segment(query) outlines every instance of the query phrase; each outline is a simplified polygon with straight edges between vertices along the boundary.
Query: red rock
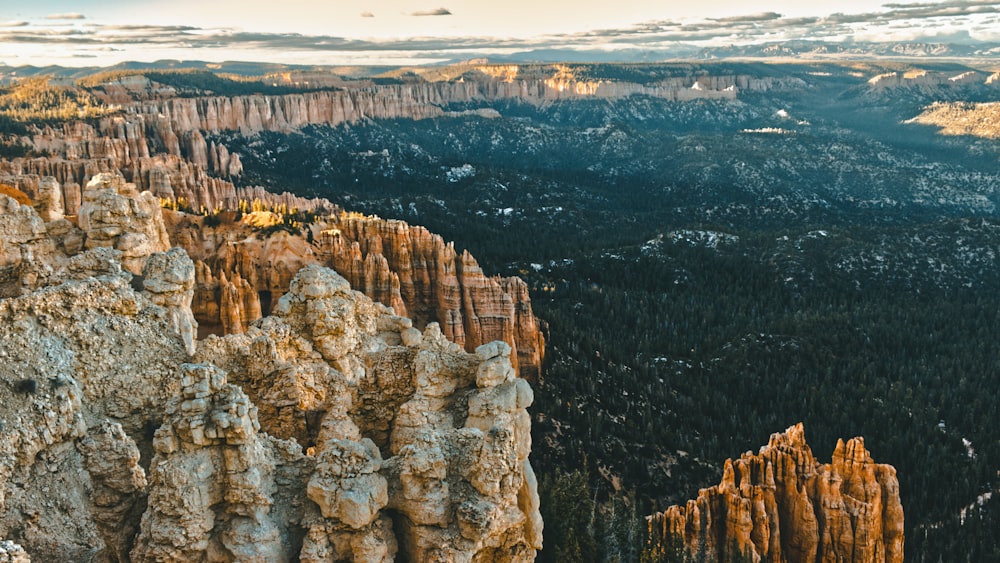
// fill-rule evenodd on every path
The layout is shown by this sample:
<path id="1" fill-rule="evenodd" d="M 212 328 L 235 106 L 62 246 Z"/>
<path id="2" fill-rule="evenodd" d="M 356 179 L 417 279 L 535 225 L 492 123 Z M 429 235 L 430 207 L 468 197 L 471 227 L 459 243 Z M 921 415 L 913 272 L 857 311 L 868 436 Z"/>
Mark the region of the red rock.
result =
<path id="1" fill-rule="evenodd" d="M 524 378 L 537 382 L 544 352 L 544 339 L 532 311 L 526 283 L 516 278 L 486 277 L 473 257 L 467 252 L 457 256 L 453 245 L 419 227 L 412 227 L 403 222 L 344 214 L 329 224 L 312 225 L 315 243 L 309 244 L 305 236 L 281 232 L 259 239 L 247 225 L 229 224 L 210 229 L 202 226 L 203 219 L 185 214 L 165 212 L 172 240 L 200 262 L 196 269 L 196 290 L 192 308 L 204 334 L 235 332 L 268 311 L 285 292 L 292 277 L 303 266 L 315 263 L 331 267 L 346 278 L 353 288 L 394 309 L 398 315 L 410 317 L 421 330 L 430 322 L 439 322 L 443 335 L 470 351 L 493 340 L 503 340 L 513 348 L 512 363 Z M 231 287 L 239 279 L 242 288 Z"/>
<path id="2" fill-rule="evenodd" d="M 748 452 L 737 460 L 727 460 L 722 480 L 718 486 L 700 490 L 698 498 L 682 506 L 673 506 L 648 518 L 652 550 L 663 549 L 670 536 L 679 538 L 687 551 L 693 554 L 702 550 L 721 560 L 743 553 L 755 561 L 778 562 L 859 562 L 895 563 L 903 561 L 903 514 L 894 467 L 873 462 L 862 437 L 838 442 L 831 463 L 819 465 L 805 441 L 801 423 L 773 436 L 757 455 Z"/>

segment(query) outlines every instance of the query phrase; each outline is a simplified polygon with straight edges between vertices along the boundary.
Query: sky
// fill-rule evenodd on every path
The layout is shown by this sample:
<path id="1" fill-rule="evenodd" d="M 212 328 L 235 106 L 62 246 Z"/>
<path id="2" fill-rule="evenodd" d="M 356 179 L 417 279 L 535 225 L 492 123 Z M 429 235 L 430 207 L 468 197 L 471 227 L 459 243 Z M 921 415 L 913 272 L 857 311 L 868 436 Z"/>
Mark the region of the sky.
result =
<path id="1" fill-rule="evenodd" d="M 714 46 L 749 44 L 792 39 L 863 41 L 1000 42 L 1000 0 L 879 1 L 865 0 L 813 1 L 777 0 L 749 2 L 734 0 L 617 0 L 613 2 L 514 0 L 491 2 L 480 0 L 239 0 L 0 0 L 0 63 L 11 65 L 105 66 L 121 62 L 166 59 L 216 61 L 235 60 L 307 64 L 411 64 L 494 56 L 540 49 L 608 51 L 665 50 L 679 45 Z"/>

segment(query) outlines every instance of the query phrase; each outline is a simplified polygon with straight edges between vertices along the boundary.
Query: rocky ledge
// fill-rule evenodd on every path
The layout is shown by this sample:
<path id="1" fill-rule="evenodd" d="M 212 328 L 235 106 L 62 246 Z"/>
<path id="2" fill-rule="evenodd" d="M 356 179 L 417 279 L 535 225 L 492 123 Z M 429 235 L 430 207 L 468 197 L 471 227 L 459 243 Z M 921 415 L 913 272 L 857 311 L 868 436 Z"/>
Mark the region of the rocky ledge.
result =
<path id="1" fill-rule="evenodd" d="M 163 249 L 160 210 L 119 180 L 99 175 L 85 193 L 87 224 L 76 225 L 41 204 L 47 218 L 9 198 L 0 198 L 0 298 L 0 539 L 0 560 L 147 561 L 532 561 L 543 533 L 535 477 L 529 461 L 531 388 L 514 370 L 511 346 L 499 341 L 484 344 L 471 353 L 446 338 L 436 321 L 422 329 L 356 290 L 335 271 L 313 264 L 298 271 L 268 317 L 252 322 L 243 333 L 197 341 L 191 308 L 196 267 L 183 248 Z"/>

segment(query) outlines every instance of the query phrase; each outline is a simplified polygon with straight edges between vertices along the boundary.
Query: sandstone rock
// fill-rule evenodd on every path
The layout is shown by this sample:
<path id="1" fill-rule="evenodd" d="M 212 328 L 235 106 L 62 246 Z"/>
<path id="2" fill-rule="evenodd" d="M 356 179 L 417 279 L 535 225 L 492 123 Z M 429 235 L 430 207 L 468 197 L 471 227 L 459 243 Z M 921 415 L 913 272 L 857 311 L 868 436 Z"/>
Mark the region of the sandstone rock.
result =
<path id="1" fill-rule="evenodd" d="M 0 541 L 0 563 L 30 563 L 30 558 L 21 546 L 9 540 Z"/>
<path id="2" fill-rule="evenodd" d="M 283 544 L 281 525 L 270 516 L 276 464 L 281 458 L 271 440 L 259 434 L 256 409 L 240 389 L 227 383 L 225 372 L 211 365 L 185 364 L 181 366 L 182 394 L 167 402 L 165 423 L 155 432 L 154 445 L 156 454 L 150 467 L 149 509 L 143 514 L 140 532 L 131 555 L 132 561 L 198 560 L 213 552 L 215 560 L 264 562 L 287 560 L 289 546 Z"/>
<path id="3" fill-rule="evenodd" d="M 438 560 L 528 561 L 541 544 L 536 484 L 528 461 L 530 389 L 523 380 L 505 380 L 512 371 L 510 346 L 497 342 L 472 355 L 446 339 L 435 322 L 418 335 L 410 322 L 354 290 L 334 271 L 311 265 L 298 273 L 270 317 L 252 323 L 246 333 L 207 339 L 197 351 L 198 364 L 189 364 L 171 309 L 185 309 L 197 266 L 179 249 L 148 256 L 139 294 L 118 261 L 122 251 L 100 246 L 67 259 L 52 275 L 64 281 L 0 302 L 0 381 L 0 419 L 7 427 L 0 435 L 0 536 L 16 536 L 43 559 L 165 561 L 211 558 L 220 561 L 314 561 L 349 558 L 355 561 Z M 477 374 L 486 357 L 504 382 L 478 390 Z M 40 502 L 46 486 L 61 499 L 57 504 Z M 138 461 L 152 453 L 148 472 Z"/>
<path id="4" fill-rule="evenodd" d="M 415 346 L 419 345 L 422 339 L 422 335 L 418 329 L 412 327 L 405 330 L 401 333 L 401 339 L 404 345 L 409 346 Z"/>
<path id="5" fill-rule="evenodd" d="M 38 193 L 36 199 L 36 203 L 41 219 L 47 223 L 63 219 L 64 215 L 64 205 L 62 191 L 62 187 L 56 179 L 51 177 L 45 177 L 40 180 L 38 186 Z"/>
<path id="6" fill-rule="evenodd" d="M 308 484 L 307 494 L 319 507 L 324 517 L 344 524 L 356 530 L 370 525 L 378 516 L 380 511 L 388 503 L 387 480 L 377 472 L 383 467 L 379 450 L 371 440 L 366 438 L 360 442 L 333 439 L 325 443 L 314 473 Z"/>
<path id="7" fill-rule="evenodd" d="M 91 513 L 105 546 L 103 558 L 110 561 L 127 561 L 133 538 L 137 530 L 147 483 L 145 472 L 139 464 L 140 453 L 136 444 L 117 422 L 106 421 L 90 429 L 87 436 L 77 443 L 77 448 L 83 454 L 86 468 L 94 485 L 94 491 L 90 496 L 92 504 Z"/>
<path id="8" fill-rule="evenodd" d="M 98 175 L 108 167 L 59 169 L 64 190 L 95 175 L 88 184 L 86 200 L 80 207 L 79 231 L 69 223 L 61 224 L 58 237 L 35 236 L 44 245 L 56 244 L 59 251 L 72 255 L 84 248 L 110 246 L 122 251 L 126 268 L 138 274 L 147 255 L 168 249 L 170 237 L 194 259 L 203 263 L 192 308 L 206 332 L 228 333 L 243 330 L 282 296 L 295 272 L 308 263 L 332 264 L 356 287 L 394 309 L 399 316 L 412 316 L 419 328 L 438 321 L 449 338 L 471 351 L 488 340 L 503 339 L 517 351 L 511 361 L 522 377 L 537 381 L 544 350 L 544 339 L 531 310 L 527 287 L 517 279 L 486 278 L 470 254 L 456 255 L 454 248 L 425 230 L 399 222 L 368 218 L 344 217 L 323 231 L 338 232 L 340 236 L 320 236 L 316 246 L 284 232 L 258 240 L 247 231 L 196 229 L 178 214 L 166 213 L 172 234 L 168 237 L 159 227 L 161 213 L 152 196 L 137 194 L 138 188 L 149 189 L 155 196 L 183 200 L 196 209 L 236 208 L 240 199 L 303 209 L 334 208 L 327 202 L 276 195 L 257 190 L 243 191 L 216 186 L 213 179 L 193 177 L 177 157 L 139 157 L 134 161 L 136 187 L 128 187 L 122 178 Z M 19 272 L 16 276 L 11 270 L 7 294 L 22 292 L 21 284 L 37 285 L 46 272 Z M 40 173 L 54 172 L 43 159 L 29 162 Z M 66 190 L 66 209 L 71 212 L 73 196 Z M 39 193 L 41 180 L 35 176 L 34 193 Z M 223 274 L 228 284 L 219 284 Z M 192 192 L 190 186 L 203 186 Z M 44 256 L 52 251 L 40 249 Z"/>
<path id="9" fill-rule="evenodd" d="M 88 183 L 84 191 L 83 202 L 79 212 L 79 226 L 86 234 L 85 248 L 112 247 L 122 251 L 122 261 L 127 270 L 137 274 L 141 273 L 146 257 L 153 253 L 167 251 L 170 247 L 170 242 L 164 226 L 159 203 L 154 196 L 147 192 L 139 193 L 134 185 L 126 183 L 120 175 L 99 174 Z"/>
<path id="10" fill-rule="evenodd" d="M 444 338 L 435 323 L 405 346 L 401 334 L 414 329 L 387 308 L 350 289 L 346 280 L 330 270 L 310 265 L 298 273 L 270 317 L 253 324 L 245 334 L 209 338 L 200 345 L 196 360 L 215 362 L 229 370 L 232 381 L 239 381 L 255 403 L 273 405 L 259 410 L 262 429 L 296 439 L 314 455 L 317 463 L 306 488 L 318 511 L 305 519 L 308 530 L 300 555 L 303 560 L 343 559 L 389 561 L 397 551 L 409 561 L 464 560 L 529 561 L 541 542 L 536 485 L 527 458 L 530 447 L 530 419 L 524 409 L 531 403 L 526 381 L 511 381 L 477 392 L 475 382 L 481 356 L 468 354 Z M 503 364 L 498 372 L 513 374 L 508 344 L 492 344 L 491 360 Z M 454 409 L 457 396 L 469 405 L 467 412 Z M 387 509 L 404 516 L 390 525 Z"/>
<path id="11" fill-rule="evenodd" d="M 0 422 L 4 427 L 0 438 L 0 536 L 11 537 L 13 531 L 36 560 L 89 560 L 101 556 L 115 560 L 127 550 L 138 515 L 131 507 L 142 506 L 141 471 L 136 464 L 141 450 L 149 451 L 145 434 L 173 386 L 175 366 L 186 357 L 180 341 L 167 327 L 162 308 L 157 307 L 130 288 L 129 277 L 114 260 L 118 252 L 104 247 L 75 256 L 56 276 L 65 276 L 63 283 L 43 287 L 21 297 L 0 300 Z"/>
<path id="12" fill-rule="evenodd" d="M 354 287 L 372 289 L 373 297 L 396 309 L 403 309 L 396 301 L 401 299 L 406 312 L 418 327 L 437 321 L 446 337 L 471 352 L 481 345 L 494 340 L 506 341 L 517 352 L 512 359 L 514 367 L 524 378 L 537 378 L 544 352 L 544 339 L 532 312 L 526 284 L 485 277 L 475 260 L 467 252 L 458 257 L 453 246 L 419 227 L 412 227 L 401 221 L 388 221 L 367 217 L 343 216 L 329 233 L 319 238 L 318 253 L 321 261 L 331 266 L 347 278 Z M 398 293 L 395 281 L 384 272 L 385 267 L 398 278 Z M 369 284 L 368 279 L 390 281 Z"/>
<path id="13" fill-rule="evenodd" d="M 191 304 L 194 294 L 195 272 L 194 264 L 183 249 L 175 248 L 168 251 L 150 255 L 142 272 L 143 276 L 142 284 L 151 301 L 166 308 L 168 324 L 182 339 L 189 354 L 194 354 L 197 325 L 191 309 Z"/>
<path id="14" fill-rule="evenodd" d="M 439 116 L 440 90 L 391 87 L 351 93 L 329 92 L 293 97 L 218 98 L 202 106 L 186 101 L 132 109 L 94 125 L 78 123 L 36 129 L 31 144 L 55 156 L 0 162 L 0 173 L 33 196 L 41 212 L 6 202 L 0 205 L 0 286 L 10 299 L 0 300 L 0 421 L 0 519 L 0 537 L 15 537 L 41 560 L 180 560 L 246 561 L 395 560 L 528 561 L 542 544 L 535 478 L 528 460 L 531 389 L 515 376 L 520 366 L 540 365 L 541 351 L 525 287 L 485 276 L 473 258 L 424 230 L 394 221 L 334 215 L 312 228 L 317 241 L 284 233 L 257 238 L 249 227 L 207 228 L 202 219 L 161 212 L 158 197 L 197 209 L 237 208 L 240 200 L 333 212 L 328 202 L 241 188 L 207 173 L 240 174 L 240 156 L 204 139 L 204 132 L 230 128 L 251 131 L 397 115 Z M 195 351 L 193 309 L 233 335 L 208 339 Z M 380 301 L 370 301 L 334 272 L 310 264 L 342 265 L 352 284 Z M 504 339 L 486 359 L 467 352 L 495 338 Z M 197 262 L 170 246 L 164 215 L 175 238 Z M 462 86 L 445 86 L 464 98 L 480 95 Z M 193 351 L 199 364 L 184 364 Z M 152 459 L 147 473 L 139 461 Z"/>
<path id="15" fill-rule="evenodd" d="M 44 276 L 51 267 L 52 256 L 55 252 L 54 243 L 48 238 L 44 223 L 31 207 L 20 204 L 12 198 L 0 195 L 0 297 L 16 296 L 39 284 L 39 277 Z"/>
<path id="16" fill-rule="evenodd" d="M 697 499 L 648 518 L 652 550 L 662 549 L 667 538 L 675 536 L 681 539 L 686 550 L 692 554 L 702 551 L 721 560 L 745 554 L 755 561 L 845 561 L 899 562 L 903 560 L 903 516 L 894 467 L 874 463 L 861 438 L 839 441 L 830 464 L 819 465 L 805 441 L 801 423 L 780 434 L 774 434 L 757 455 L 748 452 L 738 460 L 727 460 L 722 480 L 718 486 L 701 490 Z"/>

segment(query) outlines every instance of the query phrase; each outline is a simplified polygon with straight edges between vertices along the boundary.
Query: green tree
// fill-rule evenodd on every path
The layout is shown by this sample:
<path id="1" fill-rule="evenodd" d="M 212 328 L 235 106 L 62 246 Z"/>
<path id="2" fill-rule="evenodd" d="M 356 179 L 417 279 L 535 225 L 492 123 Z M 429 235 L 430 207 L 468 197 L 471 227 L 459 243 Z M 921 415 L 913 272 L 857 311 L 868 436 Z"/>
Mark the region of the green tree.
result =
<path id="1" fill-rule="evenodd" d="M 597 545 L 594 536 L 594 525 L 595 508 L 588 485 L 588 476 L 585 471 L 575 470 L 569 473 L 557 471 L 550 475 L 543 477 L 539 485 L 542 517 L 545 523 L 544 547 L 537 559 L 544 563 L 567 563 L 585 561 L 596 561 L 598 556 Z"/>

